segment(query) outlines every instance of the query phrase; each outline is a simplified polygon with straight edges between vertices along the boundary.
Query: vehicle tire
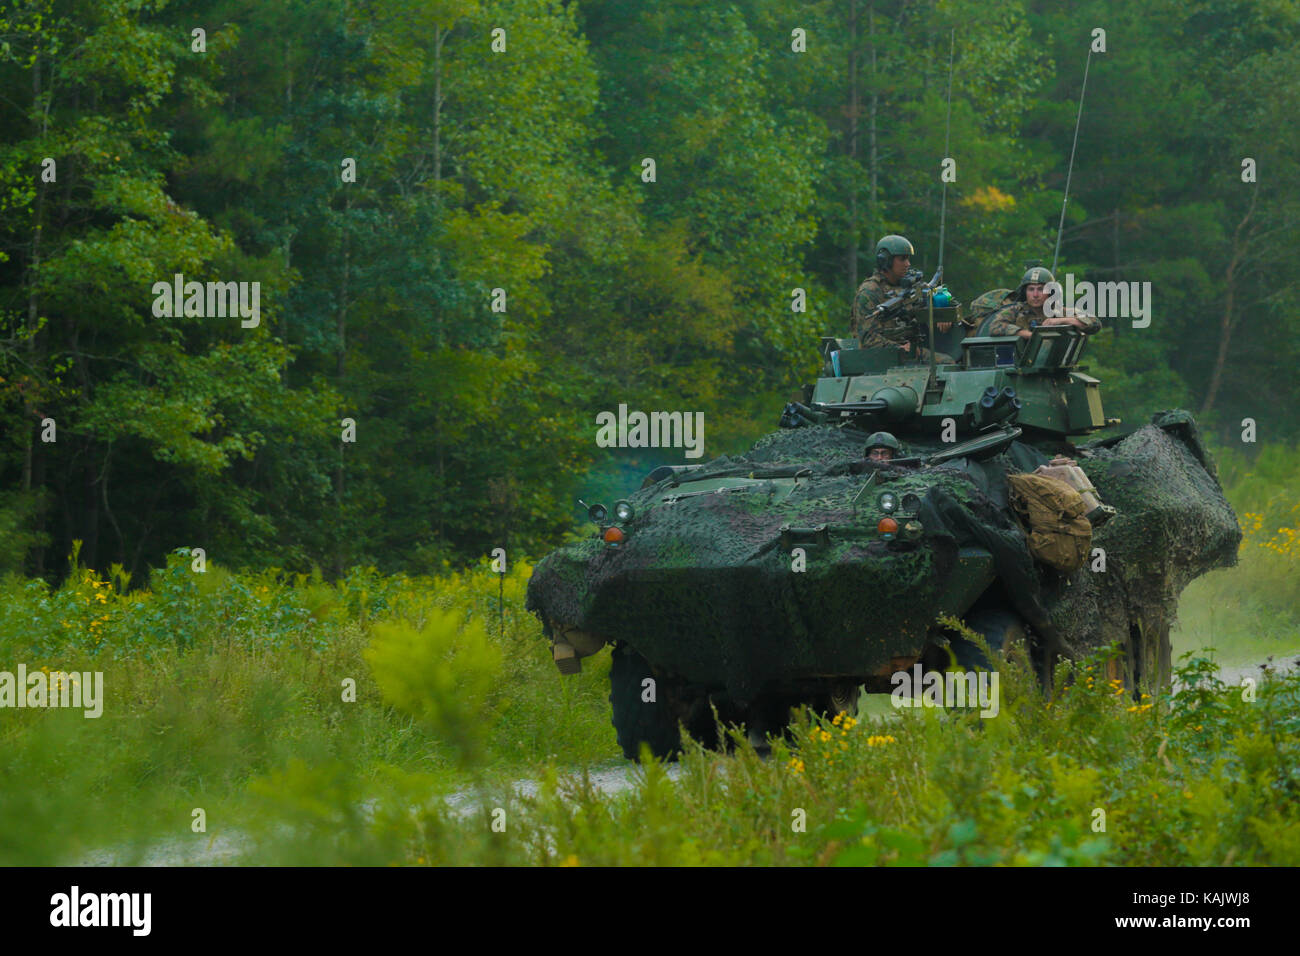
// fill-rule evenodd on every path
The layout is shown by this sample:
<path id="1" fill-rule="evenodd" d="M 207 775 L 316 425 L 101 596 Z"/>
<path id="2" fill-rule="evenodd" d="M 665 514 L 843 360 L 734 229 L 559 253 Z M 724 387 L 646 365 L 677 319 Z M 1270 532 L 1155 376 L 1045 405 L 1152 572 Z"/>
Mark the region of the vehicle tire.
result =
<path id="1" fill-rule="evenodd" d="M 648 662 L 629 646 L 614 647 L 610 669 L 612 720 L 620 747 L 627 758 L 639 762 L 642 742 L 647 744 L 652 755 L 659 759 L 674 759 L 681 750 L 680 734 L 669 688 L 666 682 L 654 674 Z M 654 701 L 644 701 L 645 679 L 654 679 Z"/>
<path id="2" fill-rule="evenodd" d="M 801 702 L 796 698 L 787 694 L 777 693 L 768 693 L 762 695 L 750 703 L 745 709 L 741 723 L 745 726 L 750 744 L 760 754 L 770 753 L 769 735 L 773 737 L 780 737 L 788 735 L 792 708 L 799 706 Z"/>
<path id="3" fill-rule="evenodd" d="M 815 712 L 829 719 L 833 718 L 841 712 L 856 718 L 858 714 L 858 705 L 861 689 L 861 685 L 837 682 L 815 698 L 809 705 Z"/>
<path id="4" fill-rule="evenodd" d="M 690 701 L 686 718 L 682 722 L 687 733 L 706 749 L 715 750 L 725 749 L 726 742 L 725 735 L 720 735 L 718 724 L 713 712 L 713 702 L 708 694 L 702 694 Z M 718 720 L 726 723 L 726 707 L 719 709 Z"/>
<path id="5" fill-rule="evenodd" d="M 842 683 L 832 688 L 829 696 L 830 710 L 832 717 L 836 714 L 841 712 L 856 718 L 858 714 L 861 685 Z"/>
<path id="6" fill-rule="evenodd" d="M 991 650 L 997 653 L 1004 653 L 1016 644 L 1028 645 L 1028 635 L 1022 620 L 1014 612 L 998 609 L 983 609 L 972 613 L 966 619 L 967 625 L 986 639 Z M 978 645 L 964 638 L 951 637 L 950 646 L 959 666 L 968 670 L 979 668 L 989 669 L 991 665 Z"/>

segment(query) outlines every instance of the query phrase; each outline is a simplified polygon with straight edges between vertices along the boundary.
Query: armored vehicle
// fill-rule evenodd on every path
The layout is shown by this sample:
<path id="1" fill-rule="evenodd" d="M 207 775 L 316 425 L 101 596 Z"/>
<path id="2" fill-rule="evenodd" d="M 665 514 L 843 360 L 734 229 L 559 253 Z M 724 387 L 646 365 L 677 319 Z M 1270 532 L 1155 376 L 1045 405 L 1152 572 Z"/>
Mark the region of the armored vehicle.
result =
<path id="1" fill-rule="evenodd" d="M 589 507 L 596 529 L 590 538 L 555 551 L 538 563 L 528 588 L 527 607 L 539 615 L 560 671 L 569 672 L 610 643 L 613 720 L 623 752 L 636 759 L 643 743 L 657 756 L 672 756 L 680 747 L 679 724 L 707 744 L 716 744 L 714 718 L 746 723 L 752 736 L 784 726 L 793 705 L 853 711 L 860 691 L 888 693 L 899 671 L 990 666 L 979 647 L 939 617 L 958 617 L 996 652 L 1022 642 L 1040 680 L 1050 693 L 1054 664 L 1117 642 L 1123 653 L 1113 666 L 1132 693 L 1168 682 L 1171 664 L 1169 633 L 1180 592 L 1196 575 L 1234 563 L 1241 533 L 1190 413 L 1169 410 L 1126 430 L 1103 416 L 1099 383 L 1079 364 L 1087 338 L 1070 325 L 1035 328 L 1029 338 L 974 336 L 938 345 L 958 360 L 948 366 L 910 362 L 900 348 L 858 348 L 854 340 L 822 339 L 822 376 L 785 407 L 778 428 L 743 453 L 699 464 L 657 467 L 623 502 Z M 1026 508 L 1023 476 L 1065 476 L 1082 504 L 1051 527 Z M 867 456 L 867 441 L 884 430 L 903 451 L 886 461 Z M 1061 561 L 1052 542 L 1069 544 L 1075 557 Z"/>

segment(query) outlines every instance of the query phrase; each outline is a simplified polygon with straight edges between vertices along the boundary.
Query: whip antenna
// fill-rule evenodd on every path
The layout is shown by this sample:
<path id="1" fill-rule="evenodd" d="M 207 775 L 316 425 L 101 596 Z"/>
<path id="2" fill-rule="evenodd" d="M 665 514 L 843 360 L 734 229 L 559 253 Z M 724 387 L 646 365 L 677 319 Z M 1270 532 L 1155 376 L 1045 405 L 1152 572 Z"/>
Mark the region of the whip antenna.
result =
<path id="1" fill-rule="evenodd" d="M 927 383 L 927 393 L 936 387 L 936 369 L 933 300 L 935 287 L 942 279 L 945 238 L 947 177 L 942 175 L 943 182 L 942 191 L 938 262 L 937 270 L 926 291 L 928 323 L 929 361 L 929 373 Z M 952 79 L 955 44 L 955 27 L 950 34 L 950 49 L 945 132 L 944 160 L 949 159 L 950 143 Z"/>
<path id="2" fill-rule="evenodd" d="M 951 115 L 951 100 L 953 69 L 953 55 L 955 47 L 955 27 L 950 34 L 950 53 L 947 96 L 947 114 L 945 130 L 945 137 L 944 156 L 946 160 L 949 156 Z M 943 269 L 945 237 L 947 180 L 944 176 L 941 206 L 941 217 L 939 243 L 938 266 L 941 277 Z"/>
<path id="3" fill-rule="evenodd" d="M 1068 200 L 1072 169 L 1076 150 L 1089 66 L 1092 51 L 1090 46 L 1085 64 L 1085 70 L 1076 119 L 1076 124 L 1068 168 L 1061 216 L 1051 270 L 1054 276 L 1057 265 Z"/>

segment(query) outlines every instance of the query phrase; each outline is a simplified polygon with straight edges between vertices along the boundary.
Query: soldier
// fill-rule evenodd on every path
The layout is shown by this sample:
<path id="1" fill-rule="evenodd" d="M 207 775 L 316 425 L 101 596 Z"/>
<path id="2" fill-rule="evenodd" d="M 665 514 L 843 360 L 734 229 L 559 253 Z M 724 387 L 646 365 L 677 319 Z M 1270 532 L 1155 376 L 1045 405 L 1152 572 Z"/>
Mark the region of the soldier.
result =
<path id="1" fill-rule="evenodd" d="M 873 310 L 884 301 L 902 290 L 902 281 L 910 269 L 914 248 L 910 241 L 900 235 L 887 235 L 876 244 L 876 271 L 862 283 L 857 291 L 852 311 L 850 333 L 859 339 L 861 347 L 898 346 L 910 352 L 912 343 L 905 337 L 909 327 L 918 316 L 905 310 L 889 316 L 869 317 Z M 952 358 L 936 352 L 936 361 L 951 363 Z M 950 322 L 936 324 L 937 331 L 946 332 L 951 326 Z M 924 349 L 917 349 L 920 359 L 928 360 L 930 354 Z"/>
<path id="2" fill-rule="evenodd" d="M 989 327 L 989 335 L 1016 335 L 1022 338 L 1028 338 L 1032 335 L 1031 326 L 1035 324 L 1045 326 L 1072 326 L 1080 329 L 1086 334 L 1092 334 L 1100 330 L 1101 326 L 1099 319 L 1067 307 L 1064 315 L 1057 317 L 1044 317 L 1044 304 L 1048 296 L 1045 284 L 1055 282 L 1053 274 L 1043 266 L 1033 266 L 1024 273 L 1021 284 L 1012 296 L 1013 301 L 997 312 Z"/>
<path id="3" fill-rule="evenodd" d="M 866 448 L 866 456 L 869 460 L 877 462 L 889 462 L 902 453 L 901 443 L 889 432 L 879 431 L 869 436 Z"/>

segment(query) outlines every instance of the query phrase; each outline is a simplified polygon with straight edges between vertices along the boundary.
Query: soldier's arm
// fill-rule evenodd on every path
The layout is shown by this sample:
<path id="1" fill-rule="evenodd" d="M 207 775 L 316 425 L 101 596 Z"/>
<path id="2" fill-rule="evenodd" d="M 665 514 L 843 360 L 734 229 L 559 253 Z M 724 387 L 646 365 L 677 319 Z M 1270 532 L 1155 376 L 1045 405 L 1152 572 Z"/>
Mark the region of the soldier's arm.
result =
<path id="1" fill-rule="evenodd" d="M 1004 310 L 997 315 L 991 323 L 989 329 L 989 335 L 996 336 L 1018 335 L 1022 337 L 1028 337 L 1030 333 L 1019 326 L 1015 321 L 1012 313 L 1008 310 Z"/>
<path id="2" fill-rule="evenodd" d="M 1076 312 L 1073 316 L 1076 320 L 1077 325 L 1086 335 L 1091 335 L 1101 330 L 1101 321 L 1096 317 L 1083 312 Z"/>
<path id="3" fill-rule="evenodd" d="M 854 313 L 858 318 L 858 322 L 863 322 L 866 318 L 885 297 L 882 292 L 865 283 L 857 292 L 854 304 Z"/>
<path id="4" fill-rule="evenodd" d="M 856 336 L 860 333 L 867 313 L 866 289 L 861 285 L 855 294 L 851 308 L 850 317 L 850 333 Z"/>
<path id="5" fill-rule="evenodd" d="M 1101 330 L 1101 324 L 1099 319 L 1084 312 L 1072 309 L 1063 316 L 1047 319 L 1043 324 L 1047 326 L 1069 326 L 1077 328 L 1089 335 Z"/>
<path id="6" fill-rule="evenodd" d="M 884 295 L 869 284 L 860 287 L 856 295 L 852 311 L 851 330 L 861 341 L 866 339 L 878 323 L 878 319 L 870 318 L 871 314 L 879 303 L 884 300 Z"/>

